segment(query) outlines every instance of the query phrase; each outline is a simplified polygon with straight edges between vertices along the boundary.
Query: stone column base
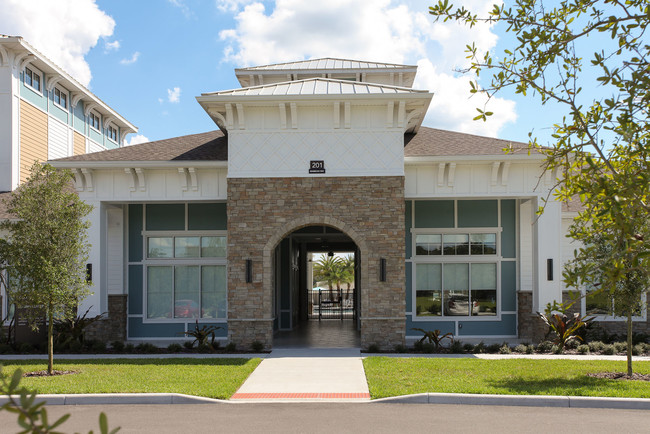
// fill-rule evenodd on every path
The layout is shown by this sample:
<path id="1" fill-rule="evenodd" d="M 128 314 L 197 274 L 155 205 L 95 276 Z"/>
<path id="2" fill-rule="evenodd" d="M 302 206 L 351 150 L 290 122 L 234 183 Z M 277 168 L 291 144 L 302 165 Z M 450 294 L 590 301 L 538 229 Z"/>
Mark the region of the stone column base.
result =
<path id="1" fill-rule="evenodd" d="M 270 350 L 273 342 L 273 320 L 228 320 L 228 340 L 236 345 L 238 349 L 246 350 L 251 348 L 251 345 L 255 342 L 259 342 L 263 344 L 265 350 Z"/>
<path id="2" fill-rule="evenodd" d="M 371 345 L 376 345 L 383 350 L 391 350 L 397 345 L 405 345 L 405 319 L 365 319 L 361 318 L 361 345 L 362 349 L 367 349 Z"/>
<path id="3" fill-rule="evenodd" d="M 108 295 L 108 312 L 102 319 L 89 325 L 85 333 L 86 339 L 96 339 L 108 343 L 115 341 L 126 341 L 127 305 L 127 295 L 123 294 Z"/>
<path id="4" fill-rule="evenodd" d="M 533 296 L 532 292 L 517 292 L 518 302 L 518 329 L 519 339 L 525 342 L 538 343 L 543 340 L 548 330 L 548 328 L 537 314 L 537 312 L 532 312 L 533 300 Z"/>

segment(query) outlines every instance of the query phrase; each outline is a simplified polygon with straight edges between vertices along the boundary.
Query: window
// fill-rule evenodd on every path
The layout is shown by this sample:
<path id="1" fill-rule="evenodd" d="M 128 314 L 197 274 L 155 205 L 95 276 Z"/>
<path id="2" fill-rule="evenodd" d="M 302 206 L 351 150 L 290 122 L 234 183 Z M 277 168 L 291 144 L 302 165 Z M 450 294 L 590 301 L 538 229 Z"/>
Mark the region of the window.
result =
<path id="1" fill-rule="evenodd" d="M 468 231 L 466 232 L 426 233 L 415 234 L 415 317 L 475 317 L 496 316 L 498 307 L 497 272 L 501 259 L 497 254 L 497 232 Z"/>
<path id="2" fill-rule="evenodd" d="M 41 92 L 41 75 L 35 70 L 26 67 L 24 74 L 24 81 L 25 85 L 31 88 L 36 91 Z"/>
<path id="3" fill-rule="evenodd" d="M 64 109 L 67 110 L 68 106 L 68 102 L 67 104 L 68 99 L 67 92 L 63 90 L 58 87 L 54 87 L 54 103 Z"/>
<path id="4" fill-rule="evenodd" d="M 117 142 L 117 135 L 118 137 L 117 129 L 111 126 L 109 126 L 107 131 L 109 139 L 110 139 L 113 141 Z"/>
<path id="5" fill-rule="evenodd" d="M 100 130 L 100 116 L 93 112 L 90 112 L 89 117 L 89 123 L 90 127 L 98 131 Z"/>
<path id="6" fill-rule="evenodd" d="M 583 299 L 583 306 L 582 310 L 585 315 L 595 316 L 597 320 L 623 320 L 626 318 L 616 315 L 616 309 L 615 301 L 607 291 L 597 291 L 592 294 L 589 291 Z M 633 319 L 638 320 L 644 320 L 646 313 L 644 307 L 645 305 L 646 295 L 642 295 L 642 296 L 633 315 Z"/>
<path id="7" fill-rule="evenodd" d="M 151 236 L 147 237 L 146 298 L 146 311 L 147 319 L 153 320 L 197 318 L 221 319 L 226 317 L 226 237 L 214 235 L 178 235 Z"/>

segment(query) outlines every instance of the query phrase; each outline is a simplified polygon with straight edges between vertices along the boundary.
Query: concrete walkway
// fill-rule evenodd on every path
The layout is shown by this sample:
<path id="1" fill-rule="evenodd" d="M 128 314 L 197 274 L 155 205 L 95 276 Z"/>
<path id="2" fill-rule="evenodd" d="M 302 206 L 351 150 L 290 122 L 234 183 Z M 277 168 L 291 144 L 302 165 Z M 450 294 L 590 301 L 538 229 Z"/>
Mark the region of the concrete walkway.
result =
<path id="1" fill-rule="evenodd" d="M 274 349 L 269 357 L 265 358 L 234 395 L 230 399 L 239 402 L 280 402 L 297 401 L 302 402 L 317 401 L 358 402 L 369 401 L 370 397 L 359 348 L 326 348 L 320 349 L 312 348 L 310 349 Z"/>

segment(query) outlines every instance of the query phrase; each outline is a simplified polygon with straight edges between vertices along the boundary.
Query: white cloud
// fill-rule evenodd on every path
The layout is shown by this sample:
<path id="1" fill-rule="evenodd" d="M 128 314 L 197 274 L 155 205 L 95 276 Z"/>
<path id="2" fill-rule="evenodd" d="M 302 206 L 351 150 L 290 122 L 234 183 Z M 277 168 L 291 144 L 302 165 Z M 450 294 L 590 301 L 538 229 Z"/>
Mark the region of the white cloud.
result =
<path id="1" fill-rule="evenodd" d="M 435 93 L 425 124 L 431 126 L 495 136 L 503 125 L 516 119 L 514 102 L 500 98 L 494 99 L 488 107 L 496 113 L 487 123 L 471 121 L 484 102 L 479 95 L 469 100 L 469 78 L 456 73 L 456 69 L 469 66 L 464 50 L 466 45 L 476 40 L 480 53 L 494 49 L 498 38 L 489 25 L 479 24 L 471 28 L 454 22 L 436 23 L 420 0 L 329 0 L 314 7 L 313 3 L 302 0 L 276 0 L 274 4 L 269 2 L 242 0 L 217 0 L 217 8 L 233 12 L 236 24 L 234 28 L 221 30 L 218 37 L 225 42 L 224 59 L 239 66 L 250 66 L 320 57 L 339 57 L 393 63 L 418 64 L 419 68 L 415 88 L 431 89 Z M 465 6 L 476 12 L 485 12 L 491 9 L 493 0 L 465 0 Z"/>
<path id="2" fill-rule="evenodd" d="M 136 62 L 139 58 L 140 56 L 140 52 L 136 51 L 136 53 L 135 51 L 131 57 L 132 58 L 125 58 L 120 61 L 121 64 L 126 65 L 132 64 Z"/>
<path id="3" fill-rule="evenodd" d="M 117 40 L 110 42 L 107 40 L 106 39 L 104 44 L 105 46 L 105 52 L 115 51 L 119 50 L 120 46 L 120 42 Z"/>
<path id="4" fill-rule="evenodd" d="M 91 69 L 83 57 L 96 45 L 99 39 L 112 36 L 115 24 L 114 20 L 99 8 L 94 0 L 60 0 L 55 2 L 50 0 L 0 0 L 0 29 L 3 34 L 22 36 L 32 45 L 87 87 L 92 79 Z"/>
<path id="5" fill-rule="evenodd" d="M 141 134 L 137 134 L 133 136 L 131 136 L 129 141 L 124 140 L 124 146 L 131 146 L 143 143 L 149 142 L 150 140 L 145 136 Z"/>
<path id="6" fill-rule="evenodd" d="M 193 13 L 190 8 L 186 5 L 184 0 L 168 0 L 169 3 L 176 7 L 180 9 L 183 15 L 187 18 L 193 17 Z"/>
<path id="7" fill-rule="evenodd" d="M 179 103 L 180 101 L 180 95 L 181 91 L 180 87 L 175 87 L 172 89 L 167 89 L 168 97 L 168 101 L 171 103 Z"/>

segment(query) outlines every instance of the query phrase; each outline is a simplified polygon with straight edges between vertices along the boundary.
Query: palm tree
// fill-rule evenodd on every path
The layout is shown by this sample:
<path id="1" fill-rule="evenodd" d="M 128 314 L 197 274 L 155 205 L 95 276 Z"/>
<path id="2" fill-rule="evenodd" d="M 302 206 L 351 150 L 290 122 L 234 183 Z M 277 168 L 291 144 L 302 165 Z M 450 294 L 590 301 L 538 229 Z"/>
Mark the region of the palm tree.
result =
<path id="1" fill-rule="evenodd" d="M 355 266 L 355 260 L 354 255 L 348 254 L 342 260 L 342 267 L 344 272 L 343 275 L 343 283 L 347 284 L 347 289 L 345 297 L 346 301 L 349 298 L 351 285 L 354 281 L 355 272 L 354 268 Z"/>
<path id="2" fill-rule="evenodd" d="M 314 264 L 314 274 L 317 280 L 323 280 L 327 281 L 330 295 L 330 300 L 334 301 L 333 284 L 335 281 L 340 286 L 340 281 L 338 277 L 341 262 L 340 258 L 333 256 L 323 256 Z"/>

